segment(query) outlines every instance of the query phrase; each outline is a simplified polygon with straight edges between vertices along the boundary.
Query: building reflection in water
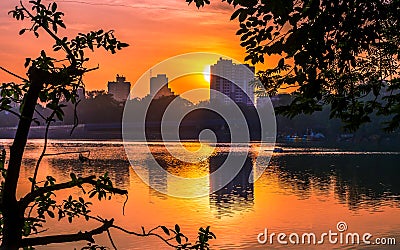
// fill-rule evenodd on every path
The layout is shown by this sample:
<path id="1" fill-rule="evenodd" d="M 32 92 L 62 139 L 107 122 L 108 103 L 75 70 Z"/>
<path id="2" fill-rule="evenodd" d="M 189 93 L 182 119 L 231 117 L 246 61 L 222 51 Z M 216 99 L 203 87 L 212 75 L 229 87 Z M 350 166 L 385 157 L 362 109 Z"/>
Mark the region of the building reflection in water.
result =
<path id="1" fill-rule="evenodd" d="M 217 217 L 228 216 L 236 212 L 251 209 L 254 204 L 254 190 L 253 163 L 254 159 L 252 159 L 251 155 L 247 155 L 243 166 L 238 174 L 234 178 L 234 179 L 220 189 L 209 196 L 211 208 L 215 209 L 217 213 Z M 221 153 L 209 158 L 210 182 L 210 186 L 218 187 L 225 184 L 220 181 L 224 179 L 215 175 L 210 174 L 219 169 L 226 160 L 228 153 Z M 233 159 L 237 158 L 240 163 L 243 156 L 237 155 L 232 155 Z"/>
<path id="2" fill-rule="evenodd" d="M 207 176 L 208 172 L 208 161 L 206 158 L 197 162 L 197 161 L 190 162 L 181 160 L 179 156 L 187 152 L 180 144 L 171 144 L 172 148 L 167 148 L 164 144 L 156 143 L 149 146 L 150 154 L 146 151 L 142 155 L 143 160 L 137 161 L 131 161 L 135 171 L 149 187 L 149 193 L 163 199 L 166 199 L 168 195 L 180 197 L 198 197 L 204 192 L 208 193 L 208 187 L 209 185 Z M 199 143 L 193 142 L 183 144 L 186 147 L 200 148 Z M 173 156 L 169 150 L 173 150 L 174 154 Z M 206 150 L 212 152 L 208 147 Z M 186 181 L 189 179 L 193 179 L 193 181 Z"/>
<path id="3" fill-rule="evenodd" d="M 144 173 L 149 184 L 149 189 L 151 194 L 165 199 L 169 190 L 176 189 L 180 189 L 193 190 L 194 194 L 205 187 L 210 190 L 213 187 L 223 186 L 219 190 L 209 195 L 210 205 L 212 209 L 216 211 L 218 217 L 231 214 L 235 212 L 253 208 L 254 200 L 253 163 L 255 160 L 253 155 L 244 153 L 232 154 L 230 161 L 237 162 L 244 161 L 243 166 L 238 174 L 227 184 L 222 183 L 225 178 L 219 178 L 217 174 L 209 175 L 218 169 L 226 160 L 229 154 L 226 150 L 215 152 L 206 160 L 195 163 L 184 162 L 173 157 L 164 146 L 157 146 L 157 148 L 152 148 L 152 155 L 147 157 L 144 165 L 136 170 L 142 171 L 141 176 Z M 173 175 L 190 178 L 195 178 L 210 175 L 207 179 L 207 183 L 190 183 L 194 186 L 181 186 L 180 183 L 173 183 L 168 177 L 167 172 Z M 159 166 L 163 169 L 162 171 Z"/>
<path id="4" fill-rule="evenodd" d="M 167 172 L 163 169 L 167 169 L 167 164 L 163 161 L 156 160 L 156 162 L 153 160 L 149 158 L 148 157 L 145 161 L 145 165 L 143 167 L 147 172 L 148 176 L 148 180 L 149 190 L 152 195 L 155 195 L 163 199 L 167 198 L 164 194 L 168 191 L 167 178 Z M 161 170 L 159 166 L 157 165 L 161 163 L 163 163 L 162 168 Z"/>
<path id="5" fill-rule="evenodd" d="M 375 210 L 388 203 L 400 205 L 400 183 L 398 179 L 400 172 L 398 165 L 400 159 L 400 155 L 386 155 L 382 154 L 368 155 L 364 154 L 360 155 L 316 155 L 282 155 L 273 157 L 271 161 L 271 168 L 268 169 L 266 175 L 278 175 L 278 184 L 286 190 L 289 190 L 301 199 L 307 199 L 314 194 L 329 195 L 329 192 L 333 192 L 334 196 L 340 203 L 345 204 L 352 210 L 365 209 L 370 209 Z"/>
<path id="6" fill-rule="evenodd" d="M 271 160 L 269 166 L 256 186 L 263 185 L 263 181 L 267 181 L 267 184 L 279 187 L 279 192 L 286 192 L 297 197 L 306 200 L 315 195 L 322 199 L 328 199 L 332 198 L 345 205 L 352 210 L 367 209 L 375 212 L 388 205 L 400 207 L 400 183 L 398 179 L 400 172 L 398 165 L 400 161 L 400 155 L 380 154 L 321 154 L 317 153 L 309 154 L 298 153 L 294 154 L 275 154 Z M 93 151 L 94 146 L 84 145 L 93 152 L 92 164 L 81 164 L 76 157 L 69 155 L 57 157 L 46 158 L 51 173 L 56 177 L 57 181 L 70 180 L 69 174 L 74 171 L 77 175 L 86 176 L 92 174 L 101 175 L 108 171 L 116 186 L 123 188 L 130 188 L 130 163 L 122 157 L 123 150 L 108 147 Z M 214 193 L 209 195 L 209 200 L 212 211 L 216 211 L 218 217 L 227 216 L 253 208 L 255 202 L 252 170 L 254 169 L 255 156 L 249 153 L 246 157 L 242 168 L 236 177 L 221 189 Z M 172 174 L 183 177 L 192 178 L 206 176 L 219 168 L 226 160 L 229 150 L 219 146 L 209 158 L 197 163 L 188 163 L 178 160 L 171 155 L 165 147 L 156 145 L 151 147 L 152 155 L 160 166 Z M 162 192 L 157 192 L 149 187 L 150 194 L 167 199 L 168 197 L 164 194 L 173 189 L 183 189 L 197 191 L 203 188 L 207 191 L 212 187 L 223 185 L 220 179 L 214 175 L 207 177 L 205 182 L 188 186 L 183 186 L 168 179 L 167 173 L 157 168 L 154 161 L 141 153 L 140 146 L 135 145 L 134 149 L 138 152 L 137 163 L 148 176 L 148 183 Z M 32 166 L 34 162 L 27 157 L 24 162 L 27 165 Z M 241 152 L 237 152 L 238 155 L 231 156 L 242 159 Z M 31 167 L 25 171 L 31 171 Z"/>

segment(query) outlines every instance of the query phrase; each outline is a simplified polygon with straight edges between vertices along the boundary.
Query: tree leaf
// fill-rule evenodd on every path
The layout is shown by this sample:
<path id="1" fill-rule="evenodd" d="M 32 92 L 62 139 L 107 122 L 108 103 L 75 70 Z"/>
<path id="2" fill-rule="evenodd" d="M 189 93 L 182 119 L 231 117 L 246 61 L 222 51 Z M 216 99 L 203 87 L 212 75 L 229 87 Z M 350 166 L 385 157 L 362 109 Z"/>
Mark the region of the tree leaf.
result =
<path id="1" fill-rule="evenodd" d="M 285 59 L 283 58 L 281 58 L 278 63 L 278 68 L 283 68 L 284 67 Z"/>
<path id="2" fill-rule="evenodd" d="M 167 227 L 163 226 L 161 226 L 161 227 L 165 234 L 167 234 L 169 237 L 170 234 L 169 229 Z"/>
<path id="3" fill-rule="evenodd" d="M 57 3 L 55 2 L 54 1 L 51 8 L 53 13 L 56 12 L 57 8 Z"/>
<path id="4" fill-rule="evenodd" d="M 175 226 L 175 230 L 178 234 L 180 232 L 180 228 L 178 224 L 176 224 Z"/>

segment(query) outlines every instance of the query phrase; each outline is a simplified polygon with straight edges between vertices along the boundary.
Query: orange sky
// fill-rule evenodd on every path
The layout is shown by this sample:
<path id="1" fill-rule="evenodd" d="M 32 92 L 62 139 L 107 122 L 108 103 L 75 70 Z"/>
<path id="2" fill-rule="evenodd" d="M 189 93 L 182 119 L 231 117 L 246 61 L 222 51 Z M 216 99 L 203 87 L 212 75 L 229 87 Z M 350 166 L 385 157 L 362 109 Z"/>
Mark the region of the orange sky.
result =
<path id="1" fill-rule="evenodd" d="M 75 1 L 57 0 L 60 10 L 66 13 L 64 19 L 68 29 L 63 35 L 73 35 L 79 32 L 100 29 L 114 29 L 119 39 L 132 45 L 114 55 L 99 51 L 91 55 L 91 66 L 100 65 L 100 69 L 86 75 L 85 82 L 88 90 L 99 89 L 105 89 L 107 81 L 114 80 L 117 73 L 126 76 L 128 81 L 135 83 L 138 78 L 154 65 L 172 56 L 190 52 L 207 52 L 220 53 L 240 61 L 245 58 L 245 50 L 239 46 L 240 38 L 234 34 L 238 27 L 237 21 L 229 21 L 232 11 L 232 7 L 219 1 L 214 1 L 211 5 L 199 10 L 193 5 L 188 6 L 184 0 L 147 1 L 143 0 L 105 0 L 99 1 L 89 0 Z M 44 35 L 37 39 L 31 34 L 27 33 L 22 36 L 18 35 L 18 30 L 28 23 L 15 20 L 6 14 L 16 5 L 19 0 L 0 1 L 0 31 L 2 35 L 0 42 L 0 65 L 21 75 L 26 75 L 23 66 L 26 57 L 36 57 L 43 48 L 51 51 L 52 41 Z M 0 82 L 15 81 L 16 79 L 0 71 Z M 179 93 L 180 89 L 175 85 L 173 91 Z M 48 4 L 51 1 L 43 1 Z"/>

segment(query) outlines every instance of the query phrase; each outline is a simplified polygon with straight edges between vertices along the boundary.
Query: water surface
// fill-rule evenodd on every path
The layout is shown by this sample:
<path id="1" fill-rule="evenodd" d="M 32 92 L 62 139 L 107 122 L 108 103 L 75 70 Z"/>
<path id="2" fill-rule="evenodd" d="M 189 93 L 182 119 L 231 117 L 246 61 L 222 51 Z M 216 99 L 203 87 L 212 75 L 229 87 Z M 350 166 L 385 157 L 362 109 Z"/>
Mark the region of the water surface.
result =
<path id="1" fill-rule="evenodd" d="M 304 149 L 281 144 L 286 153 L 273 155 L 268 167 L 254 184 L 251 172 L 261 166 L 255 166 L 255 154 L 248 154 L 242 171 L 231 183 L 216 193 L 193 199 L 174 198 L 158 192 L 144 184 L 131 167 L 121 142 L 113 141 L 58 141 L 54 140 L 49 143 L 48 153 L 54 153 L 90 150 L 91 165 L 80 163 L 76 154 L 46 157 L 40 170 L 40 178 L 49 175 L 54 176 L 59 182 L 69 180 L 69 174 L 73 172 L 81 176 L 108 172 L 118 188 L 125 188 L 130 192 L 124 215 L 121 210 L 126 197 L 116 197 L 110 201 L 98 202 L 94 200 L 93 212 L 105 218 L 116 218 L 116 224 L 139 232 L 141 225 L 148 229 L 160 225 L 173 227 L 177 222 L 189 238 L 195 238 L 198 227 L 210 225 L 217 238 L 212 244 L 212 249 L 248 249 L 289 248 L 281 245 L 260 245 L 257 241 L 257 235 L 267 228 L 271 232 L 299 233 L 308 232 L 318 233 L 336 229 L 336 224 L 340 221 L 346 222 L 350 231 L 362 233 L 368 232 L 377 237 L 395 237 L 400 241 L 400 195 L 399 171 L 400 154 L 396 152 L 361 152 L 345 151 L 320 147 Z M 150 147 L 154 156 L 162 166 L 170 172 L 180 176 L 191 177 L 206 176 L 217 168 L 227 156 L 226 144 L 219 145 L 209 158 L 196 163 L 182 163 L 170 157 L 160 143 L 153 143 Z M 211 179 L 195 186 L 182 187 L 169 181 L 162 172 L 153 172 L 148 159 L 144 152 L 144 144 L 138 143 L 134 145 L 137 155 L 135 163 L 141 165 L 148 174 L 149 182 L 160 190 L 178 189 L 201 190 L 218 184 L 218 180 Z M 114 240 L 119 249 L 169 249 L 157 239 L 151 238 L 144 239 L 128 235 L 112 230 Z M 31 140 L 28 144 L 21 176 L 19 194 L 25 193 L 29 187 L 27 179 L 32 175 L 35 162 L 41 150 L 43 141 L 39 140 Z M 87 230 L 99 224 L 80 220 L 71 224 L 66 221 L 59 222 L 55 220 L 49 221 L 47 235 L 58 233 L 74 233 L 80 230 Z M 59 193 L 56 198 L 61 200 L 70 194 L 82 197 L 81 191 L 73 189 Z M 37 248 L 42 249 L 74 249 L 77 244 L 66 244 Z M 340 248 L 354 248 L 354 246 L 335 245 L 311 246 L 323 249 Z M 106 236 L 96 237 L 98 244 L 111 246 Z M 185 147 L 198 147 L 197 142 L 186 142 Z M 269 159 L 261 160 L 256 164 L 266 164 Z M 289 246 L 295 249 L 304 249 L 304 246 Z M 11 142 L 3 140 L 2 144 L 8 146 Z M 363 245 L 357 248 L 369 248 Z"/>

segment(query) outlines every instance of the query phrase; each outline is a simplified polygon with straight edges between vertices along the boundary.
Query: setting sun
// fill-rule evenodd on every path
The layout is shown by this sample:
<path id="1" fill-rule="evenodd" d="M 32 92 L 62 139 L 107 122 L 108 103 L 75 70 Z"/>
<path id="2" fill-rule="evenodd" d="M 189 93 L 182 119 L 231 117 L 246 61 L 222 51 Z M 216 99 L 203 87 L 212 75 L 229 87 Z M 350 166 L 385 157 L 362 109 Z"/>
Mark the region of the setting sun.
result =
<path id="1" fill-rule="evenodd" d="M 211 80 L 210 73 L 210 65 L 206 65 L 204 69 L 203 74 L 205 81 L 208 81 L 206 82 L 210 83 L 210 78 Z"/>

